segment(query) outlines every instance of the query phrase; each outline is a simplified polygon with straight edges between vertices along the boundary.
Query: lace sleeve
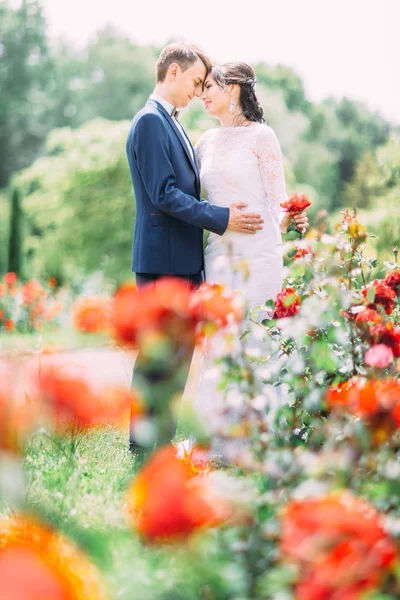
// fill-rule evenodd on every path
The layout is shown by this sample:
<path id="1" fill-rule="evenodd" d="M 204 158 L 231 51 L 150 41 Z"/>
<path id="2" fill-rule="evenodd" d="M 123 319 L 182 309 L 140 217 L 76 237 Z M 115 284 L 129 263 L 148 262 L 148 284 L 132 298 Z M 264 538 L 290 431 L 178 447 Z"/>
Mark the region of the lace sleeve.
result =
<path id="1" fill-rule="evenodd" d="M 271 209 L 274 218 L 282 230 L 280 223 L 284 213 L 279 204 L 284 201 L 287 197 L 282 156 L 280 146 L 277 138 L 273 130 L 268 126 L 263 126 L 257 138 L 257 154 L 259 161 L 259 165 L 264 187 Z"/>

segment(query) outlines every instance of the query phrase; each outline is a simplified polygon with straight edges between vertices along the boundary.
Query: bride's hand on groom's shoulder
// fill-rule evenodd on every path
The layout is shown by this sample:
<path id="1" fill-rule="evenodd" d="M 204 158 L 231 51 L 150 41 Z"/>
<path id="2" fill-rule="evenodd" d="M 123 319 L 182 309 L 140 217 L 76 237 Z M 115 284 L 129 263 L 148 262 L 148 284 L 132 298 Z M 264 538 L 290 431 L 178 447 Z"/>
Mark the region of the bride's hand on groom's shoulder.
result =
<path id="1" fill-rule="evenodd" d="M 233 203 L 230 207 L 230 213 L 228 225 L 228 229 L 232 231 L 250 234 L 255 234 L 257 231 L 262 229 L 263 219 L 258 213 L 249 213 L 242 210 L 248 205 L 244 203 Z"/>

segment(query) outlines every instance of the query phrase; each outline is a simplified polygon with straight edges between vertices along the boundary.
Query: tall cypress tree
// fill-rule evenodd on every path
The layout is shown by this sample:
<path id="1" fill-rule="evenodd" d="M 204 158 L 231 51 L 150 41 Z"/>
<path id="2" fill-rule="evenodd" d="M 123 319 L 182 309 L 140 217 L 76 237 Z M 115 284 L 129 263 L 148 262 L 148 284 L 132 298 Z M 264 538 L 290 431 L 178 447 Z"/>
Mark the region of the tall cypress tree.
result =
<path id="1" fill-rule="evenodd" d="M 10 231 L 9 235 L 8 271 L 12 271 L 20 275 L 21 273 L 22 263 L 21 259 L 22 255 L 21 249 L 22 241 L 22 214 L 20 193 L 16 187 L 13 187 L 11 193 Z"/>

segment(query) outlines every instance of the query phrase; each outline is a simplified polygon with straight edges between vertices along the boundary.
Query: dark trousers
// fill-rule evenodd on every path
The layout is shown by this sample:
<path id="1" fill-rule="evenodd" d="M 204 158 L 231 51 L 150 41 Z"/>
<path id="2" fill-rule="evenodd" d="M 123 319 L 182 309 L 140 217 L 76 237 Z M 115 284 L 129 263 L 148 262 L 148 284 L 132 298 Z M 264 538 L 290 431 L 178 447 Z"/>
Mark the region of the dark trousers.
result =
<path id="1" fill-rule="evenodd" d="M 164 275 L 143 273 L 136 273 L 136 283 L 137 287 L 141 287 L 148 284 L 153 282 L 165 276 Z M 172 276 L 189 281 L 194 287 L 200 286 L 204 281 L 204 270 L 192 275 L 174 275 Z"/>
<path id="2" fill-rule="evenodd" d="M 132 388 L 140 390 L 152 385 L 156 388 L 160 385 L 160 382 L 150 382 L 146 373 L 142 366 L 140 351 L 134 365 L 132 380 Z M 178 387 L 173 390 L 174 393 L 183 393 L 188 375 L 193 354 L 194 348 L 189 350 L 185 349 L 185 357 L 181 363 L 178 381 Z M 136 273 L 136 283 L 137 287 L 142 287 L 160 279 L 163 275 L 143 273 Z M 204 281 L 204 274 L 202 270 L 198 273 L 193 275 L 177 275 L 175 276 L 186 280 L 192 284 L 194 288 L 199 287 Z M 130 436 L 130 442 L 129 446 L 131 451 L 135 451 L 140 447 L 135 439 L 133 423 L 133 419 L 131 419 Z M 169 429 L 171 440 L 174 436 L 176 431 L 177 420 L 171 417 Z M 150 417 L 155 417 L 153 406 L 150 406 L 148 413 Z M 170 440 L 158 440 L 158 444 L 166 443 Z"/>

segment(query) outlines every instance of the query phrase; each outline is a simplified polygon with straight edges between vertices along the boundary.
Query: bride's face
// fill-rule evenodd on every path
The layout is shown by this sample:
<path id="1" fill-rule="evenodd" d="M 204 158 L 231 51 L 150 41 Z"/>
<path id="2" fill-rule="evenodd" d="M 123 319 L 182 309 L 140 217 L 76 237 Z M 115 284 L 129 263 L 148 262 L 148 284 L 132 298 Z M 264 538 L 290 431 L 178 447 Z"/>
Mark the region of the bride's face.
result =
<path id="1" fill-rule="evenodd" d="M 206 111 L 210 116 L 219 117 L 229 112 L 228 110 L 230 98 L 230 93 L 229 88 L 221 89 L 214 80 L 210 74 L 206 80 L 201 98 L 204 103 Z"/>

